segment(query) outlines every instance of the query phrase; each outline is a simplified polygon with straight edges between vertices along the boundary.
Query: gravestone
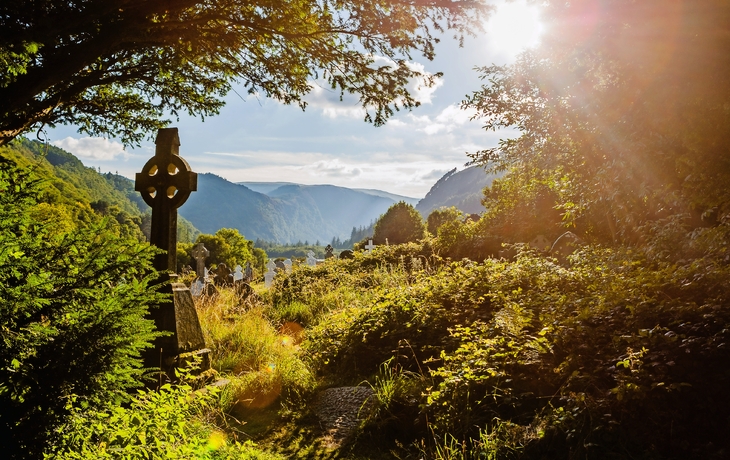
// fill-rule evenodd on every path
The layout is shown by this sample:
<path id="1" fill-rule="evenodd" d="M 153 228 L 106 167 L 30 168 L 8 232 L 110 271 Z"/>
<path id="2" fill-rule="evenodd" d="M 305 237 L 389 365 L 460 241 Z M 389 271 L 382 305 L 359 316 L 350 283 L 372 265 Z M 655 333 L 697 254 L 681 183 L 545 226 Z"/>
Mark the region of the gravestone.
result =
<path id="1" fill-rule="evenodd" d="M 210 273 L 208 268 L 206 267 L 204 267 L 203 272 L 203 277 L 202 279 L 206 282 L 208 282 L 209 277 L 209 273 Z"/>
<path id="2" fill-rule="evenodd" d="M 352 250 L 346 249 L 341 252 L 339 256 L 340 259 L 349 260 L 354 258 L 354 254 Z"/>
<path id="3" fill-rule="evenodd" d="M 200 278 L 197 278 L 192 284 L 191 282 L 190 290 L 191 294 L 195 297 L 198 297 L 203 293 L 204 285 Z"/>
<path id="4" fill-rule="evenodd" d="M 571 232 L 567 231 L 559 237 L 556 240 L 550 248 L 550 255 L 555 258 L 561 263 L 567 263 L 567 256 L 570 255 L 582 246 L 583 242 L 578 236 Z"/>
<path id="5" fill-rule="evenodd" d="M 202 242 L 197 244 L 196 244 L 192 251 L 192 256 L 196 262 L 196 273 L 198 278 L 204 279 L 207 277 L 205 267 L 205 259 L 209 256 L 209 252 Z"/>
<path id="6" fill-rule="evenodd" d="M 160 272 L 159 283 L 164 283 L 161 291 L 171 294 L 171 300 L 159 304 L 157 308 L 151 309 L 149 316 L 154 322 L 158 330 L 172 333 L 169 335 L 155 339 L 153 347 L 146 350 L 143 354 L 146 367 L 160 367 L 162 371 L 172 375 L 172 369 L 185 356 L 198 355 L 202 356 L 201 371 L 210 368 L 208 353 L 190 290 L 182 283 L 176 282 L 177 276 L 172 274 L 176 269 L 177 208 L 184 204 L 192 192 L 197 190 L 197 174 L 191 170 L 189 164 L 179 156 L 179 140 L 177 128 L 158 129 L 155 154 L 144 166 L 141 173 L 136 173 L 135 190 L 141 193 L 143 199 L 152 209 L 150 236 L 150 243 L 165 251 L 156 255 L 153 262 L 154 268 Z"/>
<path id="7" fill-rule="evenodd" d="M 317 262 L 314 252 L 310 250 L 311 251 L 308 251 L 306 260 L 306 264 L 311 267 L 316 266 Z"/>
<path id="8" fill-rule="evenodd" d="M 285 266 L 283 261 L 279 260 L 278 260 L 276 261 L 275 262 L 275 268 L 277 273 L 280 271 L 285 272 L 286 270 L 286 266 Z"/>
<path id="9" fill-rule="evenodd" d="M 221 263 L 216 267 L 214 279 L 214 284 L 221 286 L 226 286 L 231 284 L 232 280 L 232 273 L 225 263 Z"/>
<path id="10" fill-rule="evenodd" d="M 253 281 L 253 270 L 250 261 L 247 261 L 244 273 L 244 278 L 245 282 L 249 283 Z"/>
<path id="11" fill-rule="evenodd" d="M 325 247 L 325 259 L 328 259 L 334 257 L 333 250 L 334 252 L 334 248 L 329 244 Z"/>
<path id="12" fill-rule="evenodd" d="M 376 245 L 374 245 L 372 239 L 369 239 L 367 245 L 365 245 L 365 249 L 367 250 L 368 254 L 371 254 Z"/>
<path id="13" fill-rule="evenodd" d="M 234 283 L 235 283 L 244 279 L 244 274 L 240 265 L 236 265 L 235 270 L 233 274 L 233 279 Z"/>
<path id="14" fill-rule="evenodd" d="M 291 259 L 287 259 L 283 261 L 283 263 L 285 268 L 285 272 L 287 273 L 291 273 L 292 269 L 292 263 Z"/>
<path id="15" fill-rule="evenodd" d="M 266 289 L 270 287 L 272 282 L 275 275 L 274 270 L 276 268 L 276 264 L 271 260 L 270 259 L 266 266 L 267 270 L 267 271 L 264 275 L 265 285 Z"/>

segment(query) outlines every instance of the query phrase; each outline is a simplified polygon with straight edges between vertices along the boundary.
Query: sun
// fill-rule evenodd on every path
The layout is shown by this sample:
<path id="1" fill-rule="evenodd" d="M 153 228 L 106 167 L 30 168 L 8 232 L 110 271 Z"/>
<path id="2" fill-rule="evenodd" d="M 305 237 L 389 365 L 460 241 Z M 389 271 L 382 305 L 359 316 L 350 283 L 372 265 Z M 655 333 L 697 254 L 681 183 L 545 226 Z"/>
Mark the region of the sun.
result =
<path id="1" fill-rule="evenodd" d="M 544 27 L 540 17 L 540 8 L 536 5 L 527 3 L 523 0 L 505 1 L 499 3 L 495 12 L 488 20 L 485 26 L 487 43 L 493 51 L 503 56 L 509 60 L 513 60 L 524 49 L 533 47 L 539 44 Z"/>

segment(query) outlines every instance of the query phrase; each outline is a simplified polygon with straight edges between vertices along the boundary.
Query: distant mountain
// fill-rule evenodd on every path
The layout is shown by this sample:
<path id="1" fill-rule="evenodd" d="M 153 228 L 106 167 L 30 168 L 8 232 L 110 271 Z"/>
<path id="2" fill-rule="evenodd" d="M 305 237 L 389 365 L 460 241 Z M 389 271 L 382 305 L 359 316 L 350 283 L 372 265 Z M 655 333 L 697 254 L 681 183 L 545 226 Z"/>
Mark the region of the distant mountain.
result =
<path id="1" fill-rule="evenodd" d="M 333 238 L 348 239 L 354 227 L 367 226 L 387 210 L 396 200 L 346 188 L 329 185 L 301 185 L 288 183 L 272 188 L 273 183 L 233 183 L 213 174 L 198 174 L 198 191 L 192 194 L 184 206 L 178 212 L 205 233 L 213 233 L 223 227 L 236 228 L 248 239 L 259 239 L 284 243 L 294 243 L 299 241 L 328 242 Z M 268 190 L 266 194 L 252 189 Z"/>
<path id="2" fill-rule="evenodd" d="M 500 176 L 492 174 L 488 175 L 482 167 L 474 166 L 457 172 L 456 167 L 450 171 L 437 181 L 424 198 L 417 203 L 416 208 L 425 219 L 433 210 L 443 206 L 447 207 L 454 206 L 466 213 L 480 213 L 484 211 L 481 201 L 483 195 L 482 190 L 487 186 L 491 184 L 493 180 Z"/>
<path id="3" fill-rule="evenodd" d="M 243 185 L 256 192 L 262 193 L 267 195 L 272 191 L 282 186 L 287 185 L 297 185 L 290 182 L 238 182 L 237 185 Z"/>
<path id="4" fill-rule="evenodd" d="M 364 189 L 358 188 L 353 190 L 366 193 L 373 195 L 391 199 L 395 202 L 403 201 L 414 206 L 421 200 L 416 198 L 399 195 L 379 190 L 373 189 Z"/>

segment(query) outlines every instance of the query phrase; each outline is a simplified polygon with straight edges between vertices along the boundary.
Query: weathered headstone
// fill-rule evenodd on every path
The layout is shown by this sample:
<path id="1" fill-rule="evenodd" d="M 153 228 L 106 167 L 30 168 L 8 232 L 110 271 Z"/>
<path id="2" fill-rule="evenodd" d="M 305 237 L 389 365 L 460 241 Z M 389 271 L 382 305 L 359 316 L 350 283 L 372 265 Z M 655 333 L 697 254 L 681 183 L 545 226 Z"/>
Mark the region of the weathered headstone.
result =
<path id="1" fill-rule="evenodd" d="M 291 259 L 287 259 L 283 261 L 283 265 L 284 263 L 286 273 L 291 273 L 292 269 L 292 264 L 293 266 Z"/>
<path id="2" fill-rule="evenodd" d="M 285 266 L 283 261 L 282 260 L 278 260 L 276 261 L 275 262 L 276 272 L 282 272 L 286 271 L 286 266 Z"/>
<path id="3" fill-rule="evenodd" d="M 571 232 L 567 231 L 559 237 L 556 240 L 550 248 L 550 255 L 556 258 L 560 263 L 564 263 L 567 261 L 567 257 L 578 249 L 584 242 L 578 236 Z"/>
<path id="4" fill-rule="evenodd" d="M 354 258 L 354 254 L 352 250 L 346 249 L 347 250 L 343 250 L 339 255 L 339 258 L 342 259 L 347 260 L 352 259 Z"/>
<path id="5" fill-rule="evenodd" d="M 203 280 L 206 282 L 208 282 L 210 272 L 208 268 L 206 267 L 204 267 L 203 272 Z"/>
<path id="6" fill-rule="evenodd" d="M 267 270 L 267 271 L 264 275 L 265 285 L 266 289 L 270 287 L 272 282 L 275 275 L 274 270 L 276 268 L 276 264 L 271 260 L 270 259 L 266 266 Z"/>
<path id="7" fill-rule="evenodd" d="M 329 244 L 325 247 L 325 259 L 328 259 L 334 257 L 333 250 L 334 252 L 334 248 Z"/>
<path id="8" fill-rule="evenodd" d="M 375 244 L 374 246 L 372 239 L 369 239 L 367 245 L 365 245 L 365 248 L 369 254 L 372 253 L 373 249 L 377 246 Z"/>
<path id="9" fill-rule="evenodd" d="M 198 278 L 204 279 L 206 278 L 205 267 L 205 259 L 209 256 L 209 252 L 202 242 L 197 244 L 196 244 L 192 251 L 192 256 L 196 262 L 196 273 Z"/>
<path id="10" fill-rule="evenodd" d="M 190 290 L 191 294 L 195 297 L 199 297 L 203 292 L 203 290 L 205 286 L 203 282 L 200 278 L 195 279 L 192 284 L 191 282 Z"/>
<path id="11" fill-rule="evenodd" d="M 317 262 L 314 252 L 310 250 L 307 254 L 306 262 L 307 266 L 316 266 Z"/>
<path id="12" fill-rule="evenodd" d="M 159 367 L 164 371 L 169 373 L 180 355 L 200 354 L 203 359 L 201 365 L 202 369 L 208 369 L 210 365 L 202 331 L 197 315 L 190 290 L 182 283 L 176 283 L 176 275 L 171 274 L 176 268 L 177 208 L 184 204 L 192 192 L 197 190 L 197 174 L 191 170 L 189 164 L 179 156 L 179 140 L 177 128 L 159 129 L 157 134 L 155 156 L 146 163 L 141 172 L 136 175 L 135 190 L 141 193 L 143 199 L 152 209 L 150 236 L 150 243 L 165 251 L 154 258 L 154 268 L 161 273 L 159 283 L 171 282 L 164 285 L 162 291 L 172 294 L 171 300 L 161 304 L 149 313 L 158 330 L 173 333 L 156 339 L 153 348 L 147 349 L 144 355 L 145 367 Z"/>
<path id="13" fill-rule="evenodd" d="M 244 278 L 245 282 L 250 283 L 253 279 L 253 270 L 250 261 L 247 261 L 244 273 Z"/>
<path id="14" fill-rule="evenodd" d="M 226 286 L 231 284 L 232 280 L 232 273 L 225 263 L 221 263 L 216 267 L 214 279 L 214 283 L 219 286 Z"/>
<path id="15" fill-rule="evenodd" d="M 244 279 L 244 275 L 242 267 L 240 265 L 236 265 L 235 270 L 233 274 L 233 279 L 234 283 L 241 281 Z"/>

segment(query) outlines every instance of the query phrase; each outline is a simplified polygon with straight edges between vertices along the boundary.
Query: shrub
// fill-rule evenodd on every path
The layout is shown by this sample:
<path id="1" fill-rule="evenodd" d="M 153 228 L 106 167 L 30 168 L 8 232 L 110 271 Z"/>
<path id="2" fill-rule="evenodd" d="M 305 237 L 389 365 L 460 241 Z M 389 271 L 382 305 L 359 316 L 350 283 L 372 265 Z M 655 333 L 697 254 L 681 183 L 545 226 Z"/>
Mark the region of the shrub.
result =
<path id="1" fill-rule="evenodd" d="M 390 244 L 398 244 L 416 241 L 425 236 L 425 226 L 421 216 L 415 208 L 411 205 L 402 201 L 393 205 L 379 218 L 374 227 L 373 242 L 380 245 L 385 244 L 387 239 Z"/>
<path id="2" fill-rule="evenodd" d="M 133 238 L 118 238 L 107 221 L 80 227 L 71 233 L 58 232 L 49 221 L 43 223 L 32 220 L 29 210 L 38 201 L 41 185 L 3 159 L 0 163 L 0 321 L 2 340 L 0 348 L 0 431 L 3 437 L 4 456 L 37 458 L 49 440 L 53 429 L 63 422 L 68 413 L 68 401 L 74 399 L 87 407 L 95 407 L 107 401 L 118 401 L 125 398 L 127 389 L 136 386 L 141 372 L 140 351 L 148 346 L 156 335 L 153 323 L 145 319 L 148 307 L 162 299 L 149 287 L 154 275 L 151 266 L 152 249 Z"/>

